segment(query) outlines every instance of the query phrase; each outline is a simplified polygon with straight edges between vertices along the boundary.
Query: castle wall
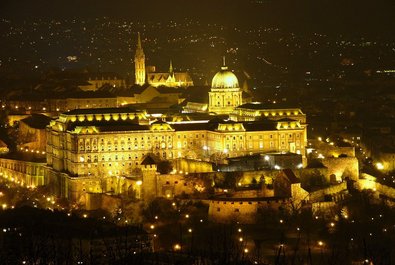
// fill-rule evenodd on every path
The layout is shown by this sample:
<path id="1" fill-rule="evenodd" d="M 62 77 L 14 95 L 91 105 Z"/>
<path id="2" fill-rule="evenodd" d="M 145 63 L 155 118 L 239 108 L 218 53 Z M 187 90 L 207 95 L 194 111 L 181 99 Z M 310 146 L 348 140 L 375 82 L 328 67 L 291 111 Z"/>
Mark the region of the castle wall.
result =
<path id="1" fill-rule="evenodd" d="M 325 143 L 323 144 L 319 144 L 317 148 L 318 152 L 322 154 L 325 157 L 339 157 L 339 155 L 345 155 L 348 157 L 355 157 L 355 148 L 351 146 L 349 147 L 342 147 L 331 145 Z"/>
<path id="2" fill-rule="evenodd" d="M 326 195 L 331 195 L 333 196 L 337 194 L 342 192 L 347 191 L 347 182 L 342 182 L 342 183 L 335 185 L 331 185 L 330 187 L 312 192 L 311 192 L 309 196 L 311 202 L 323 201 L 324 200 Z M 336 200 L 336 195 L 335 198 Z"/>
<path id="3" fill-rule="evenodd" d="M 86 202 L 85 206 L 86 210 L 91 210 L 102 209 L 112 213 L 117 209 L 121 208 L 121 198 L 119 197 L 109 195 L 101 193 L 87 193 L 85 194 L 86 198 Z"/>
<path id="4" fill-rule="evenodd" d="M 328 169 L 325 167 L 322 168 L 305 168 L 297 170 L 294 171 L 294 172 L 298 177 L 301 181 L 303 184 L 308 178 L 312 177 L 317 176 L 324 176 L 328 182 L 330 179 L 328 172 Z"/>
<path id="5" fill-rule="evenodd" d="M 395 199 L 395 188 L 379 183 L 372 179 L 360 179 L 355 183 L 355 187 L 359 190 L 364 190 L 369 189 L 387 197 L 391 199 Z"/>
<path id="6" fill-rule="evenodd" d="M 266 184 L 272 184 L 273 178 L 274 180 L 277 176 L 279 171 L 277 170 L 263 170 L 259 171 L 251 171 L 241 172 L 241 178 L 238 182 L 242 184 L 240 185 L 247 185 L 253 183 L 255 178 L 255 180 L 259 183 L 262 179 L 263 182 L 263 179 Z"/>
<path id="7" fill-rule="evenodd" d="M 238 222 L 243 223 L 254 223 L 255 221 L 257 211 L 258 207 L 258 202 L 234 201 L 210 201 L 209 208 L 209 220 L 220 223 Z"/>
<path id="8" fill-rule="evenodd" d="M 212 172 L 213 168 L 212 163 L 207 162 L 203 161 L 192 160 L 190 159 L 180 158 L 182 159 L 176 159 L 172 161 L 175 170 L 185 172 L 191 173 L 204 172 Z"/>
<path id="9" fill-rule="evenodd" d="M 172 198 L 172 197 L 184 194 L 191 194 L 196 190 L 198 183 L 194 181 L 183 176 L 184 175 L 172 174 L 168 174 L 166 175 L 160 175 L 158 179 L 158 185 L 159 193 L 158 191 L 159 196 L 162 196 L 168 198 Z"/>
<path id="10" fill-rule="evenodd" d="M 42 186 L 47 184 L 47 180 L 44 176 L 44 169 L 45 163 L 38 163 L 19 160 L 0 158 L 0 176 L 8 180 L 16 183 L 20 185 L 32 187 Z"/>
<path id="11" fill-rule="evenodd" d="M 249 201 L 247 200 L 234 200 L 230 201 L 218 200 L 211 200 L 209 203 L 209 220 L 220 223 L 241 222 L 239 223 L 250 224 L 255 223 L 257 215 L 259 209 L 271 209 L 276 211 L 287 204 L 288 200 L 286 199 L 282 199 L 270 198 L 270 199 L 258 201 L 254 200 Z"/>
<path id="12" fill-rule="evenodd" d="M 332 175 L 332 174 L 336 176 L 336 180 L 339 181 L 343 180 L 347 177 L 353 180 L 357 180 L 359 177 L 359 168 L 358 159 L 355 157 L 342 157 L 338 158 L 328 158 L 322 159 L 322 164 L 328 168 L 328 176 Z"/>

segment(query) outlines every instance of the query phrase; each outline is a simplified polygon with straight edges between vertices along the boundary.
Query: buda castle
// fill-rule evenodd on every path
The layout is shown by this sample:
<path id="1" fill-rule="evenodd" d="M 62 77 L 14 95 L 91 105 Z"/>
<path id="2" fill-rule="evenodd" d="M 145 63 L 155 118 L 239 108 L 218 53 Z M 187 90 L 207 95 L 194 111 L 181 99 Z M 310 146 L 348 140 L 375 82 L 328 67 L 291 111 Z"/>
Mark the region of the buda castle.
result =
<path id="1" fill-rule="evenodd" d="M 304 156 L 307 141 L 305 115 L 298 109 L 268 111 L 267 120 L 249 116 L 252 103 L 241 105 L 242 97 L 237 77 L 224 66 L 213 78 L 209 97 L 208 110 L 210 114 L 235 114 L 235 120 L 223 120 L 214 115 L 206 115 L 204 119 L 186 119 L 182 113 L 169 117 L 158 118 L 149 114 L 144 110 L 136 109 L 132 107 L 91 109 L 76 109 L 63 113 L 47 127 L 47 164 L 46 171 L 55 193 L 72 201 L 79 201 L 88 193 L 106 193 L 121 194 L 131 190 L 135 194 L 142 194 L 142 189 L 149 190 L 148 183 L 154 183 L 134 172 L 141 167 L 144 160 L 150 153 L 163 160 L 174 160 L 182 158 L 213 160 L 270 152 L 290 152 Z M 260 113 L 256 109 L 253 114 Z M 265 117 L 265 111 L 261 116 Z"/>
<path id="2" fill-rule="evenodd" d="M 70 110 L 62 114 L 47 127 L 47 159 L 46 174 L 55 195 L 79 202 L 88 193 L 103 193 L 120 194 L 131 191 L 137 199 L 153 189 L 155 173 L 145 163 L 148 156 L 153 155 L 159 159 L 172 161 L 183 158 L 208 161 L 217 161 L 221 159 L 269 152 L 294 153 L 304 157 L 307 139 L 305 114 L 298 108 L 282 109 L 270 109 L 261 104 L 243 102 L 242 92 L 236 75 L 226 67 L 225 61 L 219 72 L 213 76 L 208 97 L 206 114 L 197 117 L 184 113 L 174 113 L 172 117 L 149 114 L 146 110 L 131 105 L 118 108 L 91 108 Z M 174 73 L 171 66 L 168 74 L 158 79 L 159 73 L 150 73 L 145 70 L 145 57 L 139 35 L 135 57 L 135 72 L 136 84 L 141 85 L 148 83 L 152 86 L 189 86 L 193 84 L 187 73 Z M 150 173 L 150 176 L 137 174 L 136 168 Z"/>

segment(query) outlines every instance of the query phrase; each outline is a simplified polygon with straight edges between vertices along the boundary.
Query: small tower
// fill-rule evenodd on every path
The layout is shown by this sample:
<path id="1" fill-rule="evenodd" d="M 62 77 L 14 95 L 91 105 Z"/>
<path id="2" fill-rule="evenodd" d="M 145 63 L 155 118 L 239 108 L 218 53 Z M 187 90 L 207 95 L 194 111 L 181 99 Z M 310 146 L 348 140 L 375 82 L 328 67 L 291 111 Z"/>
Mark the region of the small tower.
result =
<path id="1" fill-rule="evenodd" d="M 149 154 L 145 156 L 140 165 L 142 172 L 143 179 L 142 180 L 142 199 L 147 203 L 151 202 L 154 199 L 158 196 L 158 189 L 157 184 L 158 186 L 157 171 L 157 163 L 158 163 L 157 159 L 153 155 Z"/>
<path id="2" fill-rule="evenodd" d="M 166 83 L 170 86 L 174 86 L 176 82 L 175 78 L 174 71 L 172 64 L 172 62 L 170 59 L 169 74 L 169 75 L 166 81 Z"/>
<path id="3" fill-rule="evenodd" d="M 138 37 L 137 44 L 134 61 L 135 63 L 135 84 L 140 85 L 144 85 L 145 83 L 146 74 L 145 65 L 145 56 L 141 43 L 140 33 L 138 33 Z"/>

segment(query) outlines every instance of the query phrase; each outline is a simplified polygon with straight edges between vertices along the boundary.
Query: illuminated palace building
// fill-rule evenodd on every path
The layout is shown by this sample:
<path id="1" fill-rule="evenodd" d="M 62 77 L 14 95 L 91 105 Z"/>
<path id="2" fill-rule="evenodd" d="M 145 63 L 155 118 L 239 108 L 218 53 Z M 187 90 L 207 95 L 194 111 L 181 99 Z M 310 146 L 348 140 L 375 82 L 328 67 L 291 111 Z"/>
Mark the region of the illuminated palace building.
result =
<path id="1" fill-rule="evenodd" d="M 152 153 L 164 159 L 171 159 L 184 157 L 195 158 L 209 157 L 215 155 L 232 157 L 260 152 L 279 151 L 299 153 L 303 154 L 305 150 L 306 134 L 305 126 L 297 121 L 271 121 L 227 122 L 219 120 L 171 123 L 161 121 L 149 122 L 144 112 L 140 112 L 127 108 L 116 108 L 114 109 L 94 109 L 74 110 L 63 114 L 48 127 L 47 152 L 47 163 L 49 167 L 50 179 L 60 184 L 63 190 L 58 191 L 65 197 L 76 197 L 71 194 L 76 191 L 69 190 L 77 179 L 84 180 L 87 186 L 84 190 L 92 192 L 117 191 L 116 187 L 110 185 L 115 182 L 110 178 L 123 177 L 131 177 L 134 168 L 138 167 L 145 156 Z M 108 181 L 103 185 L 103 177 Z"/>
<path id="2" fill-rule="evenodd" d="M 298 109 L 265 109 L 262 104 L 250 103 L 243 104 L 241 93 L 236 76 L 224 66 L 213 78 L 211 91 L 209 92 L 208 113 L 213 114 L 228 114 L 233 120 L 223 120 L 214 115 L 207 115 L 205 120 L 184 120 L 185 114 L 176 114 L 172 117 L 159 119 L 149 115 L 144 111 L 128 108 L 76 109 L 62 114 L 47 127 L 47 166 L 46 170 L 50 184 L 59 196 L 77 200 L 86 192 L 94 193 L 111 192 L 115 194 L 122 193 L 130 189 L 137 190 L 148 181 L 137 174 L 142 162 L 149 154 L 153 154 L 159 158 L 171 160 L 179 158 L 201 159 L 214 161 L 225 158 L 268 152 L 290 152 L 304 155 L 307 138 L 305 115 Z M 136 74 L 136 82 L 143 82 L 143 75 Z M 139 40 L 138 50 L 142 46 Z M 262 120 L 261 115 L 267 118 Z M 143 58 L 143 53 L 138 54 Z"/>

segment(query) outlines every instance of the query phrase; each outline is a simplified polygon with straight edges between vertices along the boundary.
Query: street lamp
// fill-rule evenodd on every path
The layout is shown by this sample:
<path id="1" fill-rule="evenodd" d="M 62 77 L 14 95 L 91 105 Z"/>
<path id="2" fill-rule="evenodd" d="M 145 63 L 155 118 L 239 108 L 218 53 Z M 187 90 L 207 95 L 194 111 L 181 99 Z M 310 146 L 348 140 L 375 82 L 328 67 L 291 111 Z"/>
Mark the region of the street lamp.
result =
<path id="1" fill-rule="evenodd" d="M 173 247 L 174 250 L 177 251 L 181 250 L 181 245 L 179 244 L 175 244 Z"/>
<path id="2" fill-rule="evenodd" d="M 377 164 L 376 162 L 376 168 L 379 170 L 383 170 L 384 169 L 384 165 L 382 163 L 378 162 Z"/>

